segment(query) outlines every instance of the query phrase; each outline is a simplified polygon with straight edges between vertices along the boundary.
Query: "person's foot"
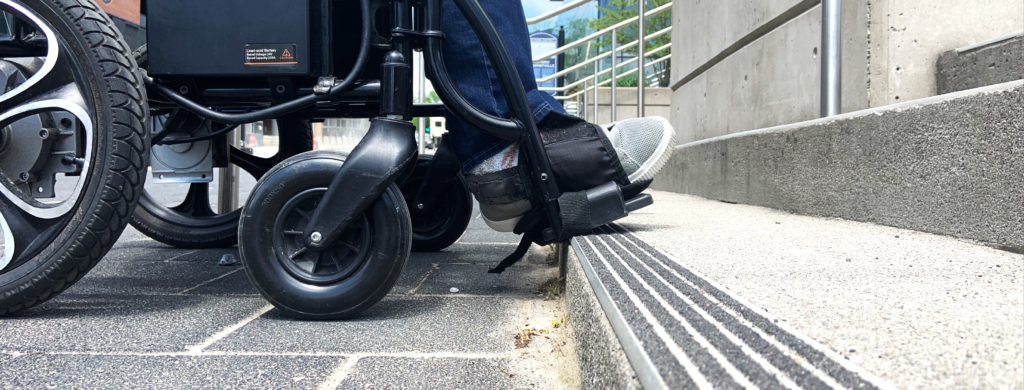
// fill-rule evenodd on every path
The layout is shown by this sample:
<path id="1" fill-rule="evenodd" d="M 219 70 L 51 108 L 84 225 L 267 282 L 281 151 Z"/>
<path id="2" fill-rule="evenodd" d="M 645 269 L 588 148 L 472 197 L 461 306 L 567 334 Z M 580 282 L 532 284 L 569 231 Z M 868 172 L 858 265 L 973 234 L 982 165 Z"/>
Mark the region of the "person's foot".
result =
<path id="1" fill-rule="evenodd" d="M 671 125 L 666 119 L 659 117 L 648 117 L 642 118 L 628 119 L 603 126 L 608 132 L 609 139 L 614 146 L 623 169 L 627 174 L 631 183 L 650 180 L 665 166 L 672 154 L 674 144 L 675 132 Z"/>
<path id="2" fill-rule="evenodd" d="M 527 176 L 516 166 L 508 167 L 509 155 L 515 155 L 518 149 L 515 145 L 494 157 L 497 162 L 487 162 L 481 165 L 484 169 L 476 168 L 465 176 L 471 191 L 479 201 L 483 220 L 494 230 L 505 232 L 512 231 L 523 215 L 531 209 L 523 178 Z M 623 169 L 632 183 L 650 180 L 666 165 L 673 151 L 675 133 L 668 121 L 660 117 L 649 117 L 623 120 L 603 126 L 615 150 Z M 503 167 L 499 161 L 506 161 Z"/>

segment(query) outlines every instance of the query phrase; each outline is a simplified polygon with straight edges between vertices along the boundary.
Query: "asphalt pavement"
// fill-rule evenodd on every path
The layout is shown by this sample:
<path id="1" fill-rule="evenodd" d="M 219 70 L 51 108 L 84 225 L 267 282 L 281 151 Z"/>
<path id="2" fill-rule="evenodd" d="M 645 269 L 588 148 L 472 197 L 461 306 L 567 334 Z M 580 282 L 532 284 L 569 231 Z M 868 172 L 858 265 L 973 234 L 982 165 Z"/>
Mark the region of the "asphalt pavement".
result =
<path id="1" fill-rule="evenodd" d="M 43 388 L 396 388 L 528 388 L 553 389 L 578 386 L 578 370 L 569 326 L 553 326 L 567 317 L 560 299 L 544 287 L 559 274 L 547 248 L 534 247 L 524 261 L 499 276 L 485 271 L 514 249 L 519 237 L 492 232 L 476 217 L 459 243 L 440 253 L 413 254 L 399 282 L 384 300 L 355 319 L 343 321 L 298 321 L 284 316 L 261 299 L 240 266 L 218 266 L 222 256 L 239 256 L 236 248 L 199 250 L 175 249 L 152 240 L 129 227 L 103 261 L 76 285 L 54 299 L 18 316 L 0 319 L 0 389 Z M 170 202 L 185 189 L 170 185 L 158 192 Z M 253 180 L 242 180 L 243 196 Z M 532 341 L 523 346 L 524 329 Z"/>

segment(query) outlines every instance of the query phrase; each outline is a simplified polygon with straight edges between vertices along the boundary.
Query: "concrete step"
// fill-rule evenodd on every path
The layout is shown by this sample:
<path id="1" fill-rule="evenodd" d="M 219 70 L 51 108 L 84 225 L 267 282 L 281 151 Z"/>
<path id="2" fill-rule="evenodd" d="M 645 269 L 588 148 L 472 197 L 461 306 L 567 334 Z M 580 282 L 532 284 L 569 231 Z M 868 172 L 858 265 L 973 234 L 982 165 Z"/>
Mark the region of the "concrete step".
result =
<path id="1" fill-rule="evenodd" d="M 571 319 L 576 329 L 584 387 L 605 388 L 911 388 L 1021 388 L 1024 378 L 1024 256 L 953 238 L 854 221 L 796 215 L 766 208 L 728 203 L 654 190 L 655 204 L 611 226 L 596 230 L 593 235 L 574 239 L 566 277 Z"/>
<path id="2" fill-rule="evenodd" d="M 940 57 L 937 64 L 937 89 L 939 94 L 943 94 L 955 92 L 1007 82 L 1024 78 L 1024 31 L 943 53 Z"/>
<path id="3" fill-rule="evenodd" d="M 856 220 L 976 240 L 1003 249 L 1024 252 L 1024 204 L 1020 197 L 1024 192 L 1024 86 L 1024 81 L 1012 82 L 795 124 L 732 134 L 677 146 L 674 157 L 655 181 L 654 188 L 731 202 L 758 205 L 797 213 Z"/>

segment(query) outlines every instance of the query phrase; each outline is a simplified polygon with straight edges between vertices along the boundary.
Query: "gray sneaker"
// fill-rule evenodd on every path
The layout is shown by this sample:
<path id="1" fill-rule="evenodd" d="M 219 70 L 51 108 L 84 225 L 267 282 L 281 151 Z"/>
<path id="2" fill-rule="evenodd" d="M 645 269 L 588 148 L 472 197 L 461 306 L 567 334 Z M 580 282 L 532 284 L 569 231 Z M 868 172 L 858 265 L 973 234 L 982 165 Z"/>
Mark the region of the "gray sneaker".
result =
<path id="1" fill-rule="evenodd" d="M 602 126 L 613 146 L 623 168 L 631 183 L 652 179 L 667 164 L 675 145 L 674 130 L 668 121 L 660 117 L 647 117 L 620 121 Z M 523 178 L 526 175 L 519 166 L 501 171 L 482 174 L 470 174 L 465 176 L 468 186 L 480 204 L 482 218 L 494 231 L 511 232 L 523 215 L 531 209 L 529 198 Z"/>
<path id="2" fill-rule="evenodd" d="M 609 138 L 615 148 L 623 168 L 628 175 L 631 183 L 653 179 L 656 174 L 662 169 L 671 157 L 675 144 L 675 133 L 670 123 L 662 117 L 648 117 L 642 118 L 628 119 L 612 123 L 603 127 L 608 131 Z"/>

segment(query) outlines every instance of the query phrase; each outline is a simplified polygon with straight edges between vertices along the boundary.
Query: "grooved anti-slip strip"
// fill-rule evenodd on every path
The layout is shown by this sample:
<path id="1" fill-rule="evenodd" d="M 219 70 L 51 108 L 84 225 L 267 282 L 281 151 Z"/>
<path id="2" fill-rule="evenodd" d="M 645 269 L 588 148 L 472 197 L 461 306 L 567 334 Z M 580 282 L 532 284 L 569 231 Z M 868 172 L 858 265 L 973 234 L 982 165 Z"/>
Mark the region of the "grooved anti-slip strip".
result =
<path id="1" fill-rule="evenodd" d="M 892 389 L 890 385 L 805 336 L 797 332 L 687 267 L 680 261 L 650 245 L 622 226 L 613 224 L 594 230 L 593 235 L 573 239 L 573 247 L 595 292 L 612 325 L 618 339 L 645 388 L 693 388 L 832 389 Z M 643 380 L 643 373 L 652 373 L 657 380 Z M 616 327 L 615 320 L 623 323 Z"/>

